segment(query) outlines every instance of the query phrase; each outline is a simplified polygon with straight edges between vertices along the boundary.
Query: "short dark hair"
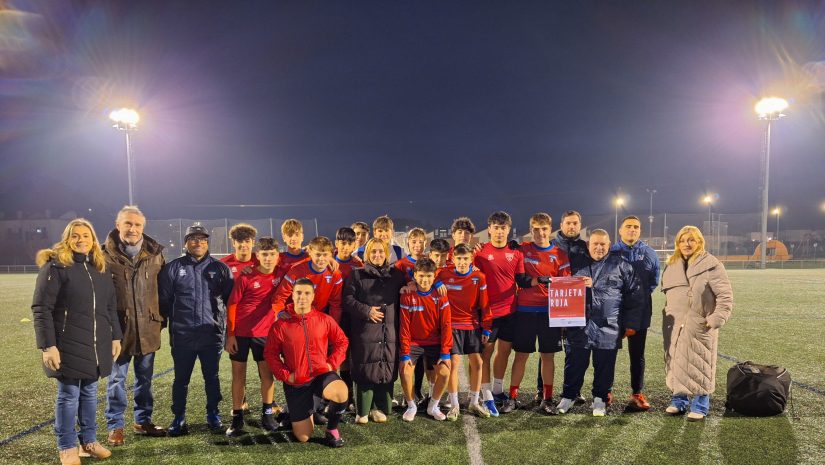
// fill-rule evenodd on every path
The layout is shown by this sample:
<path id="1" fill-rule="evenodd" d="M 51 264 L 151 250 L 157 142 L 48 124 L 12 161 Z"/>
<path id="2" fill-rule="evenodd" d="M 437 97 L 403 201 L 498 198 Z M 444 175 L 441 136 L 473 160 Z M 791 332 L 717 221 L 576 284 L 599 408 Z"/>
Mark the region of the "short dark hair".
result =
<path id="1" fill-rule="evenodd" d="M 561 216 L 562 222 L 566 217 L 573 216 L 577 216 L 580 222 L 582 221 L 582 217 L 580 213 L 578 211 L 574 210 L 566 210 Z"/>
<path id="2" fill-rule="evenodd" d="M 279 244 L 277 240 L 272 237 L 266 236 L 258 239 L 256 246 L 258 251 L 265 250 L 279 250 Z"/>
<path id="3" fill-rule="evenodd" d="M 501 225 L 505 225 L 512 226 L 512 220 L 511 216 L 507 213 L 503 211 L 497 211 L 493 213 L 488 217 L 488 225 L 494 225 L 492 224 Z"/>
<path id="4" fill-rule="evenodd" d="M 370 229 L 369 225 L 365 222 L 359 221 L 352 223 L 351 227 L 353 230 L 357 227 L 358 227 L 364 230 L 369 233 Z"/>
<path id="5" fill-rule="evenodd" d="M 456 245 L 453 251 L 453 256 L 462 255 L 473 254 L 473 249 L 469 246 L 465 244 L 459 244 L 457 245 Z"/>
<path id="6" fill-rule="evenodd" d="M 469 217 L 460 217 L 453 220 L 451 228 L 451 233 L 454 233 L 459 230 L 465 230 L 473 234 L 477 231 L 472 221 Z"/>
<path id="7" fill-rule="evenodd" d="M 250 239 L 254 240 L 257 234 L 257 230 L 251 225 L 244 223 L 240 223 L 235 225 L 230 229 L 229 234 L 232 239 L 239 242 Z"/>
<path id="8" fill-rule="evenodd" d="M 639 217 L 635 215 L 628 215 L 622 219 L 621 224 L 623 224 L 628 220 L 635 220 L 641 223 L 641 221 Z"/>
<path id="9" fill-rule="evenodd" d="M 300 278 L 295 281 L 295 282 L 293 286 L 293 289 L 298 286 L 301 285 L 306 285 L 312 287 L 314 292 L 315 284 L 308 278 Z"/>
<path id="10" fill-rule="evenodd" d="M 445 239 L 439 238 L 435 238 L 430 243 L 430 250 L 440 252 L 448 252 L 450 249 L 450 244 Z"/>
<path id="11" fill-rule="evenodd" d="M 413 269 L 413 273 L 420 272 L 434 273 L 438 269 L 434 261 L 430 259 L 425 257 L 418 260 L 416 262 Z"/>
<path id="12" fill-rule="evenodd" d="M 356 239 L 356 235 L 354 230 L 350 227 L 342 227 L 337 230 L 336 235 L 336 241 L 349 242 L 354 242 Z"/>

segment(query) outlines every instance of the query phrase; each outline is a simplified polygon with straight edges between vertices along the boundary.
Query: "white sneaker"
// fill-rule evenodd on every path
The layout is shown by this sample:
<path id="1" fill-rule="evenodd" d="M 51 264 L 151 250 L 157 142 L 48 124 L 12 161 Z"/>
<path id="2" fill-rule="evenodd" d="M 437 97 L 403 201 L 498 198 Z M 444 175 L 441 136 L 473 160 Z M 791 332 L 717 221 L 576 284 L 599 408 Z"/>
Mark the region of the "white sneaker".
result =
<path id="1" fill-rule="evenodd" d="M 446 415 L 439 409 L 441 408 L 435 407 L 437 408 L 427 410 L 427 414 L 434 418 L 434 419 L 439 421 L 443 421 L 446 419 Z"/>
<path id="2" fill-rule="evenodd" d="M 483 406 L 478 404 L 474 404 L 470 403 L 468 407 L 468 412 L 477 416 L 481 418 L 489 418 L 491 415 L 489 411 Z"/>
<path id="3" fill-rule="evenodd" d="M 592 404 L 592 415 L 596 417 L 602 417 L 606 415 L 606 409 L 607 407 L 605 402 L 599 397 L 595 397 Z"/>
<path id="4" fill-rule="evenodd" d="M 402 420 L 404 421 L 411 422 L 413 421 L 417 413 L 417 408 L 413 406 L 409 406 L 406 410 L 402 416 Z"/>
<path id="5" fill-rule="evenodd" d="M 445 418 L 449 421 L 456 421 L 458 420 L 460 415 L 460 411 L 459 406 L 455 406 L 450 408 Z"/>
<path id="6" fill-rule="evenodd" d="M 387 417 L 382 411 L 377 409 L 374 409 L 370 411 L 369 416 L 371 420 L 377 423 L 384 423 L 387 421 Z"/>
<path id="7" fill-rule="evenodd" d="M 400 405 L 398 400 L 394 398 L 393 398 L 391 402 L 393 408 L 396 407 L 398 407 Z"/>
<path id="8" fill-rule="evenodd" d="M 362 416 L 356 415 L 355 418 L 355 423 L 358 424 L 366 424 L 369 422 L 369 418 L 366 416 Z"/>
<path id="9" fill-rule="evenodd" d="M 574 400 L 566 398 L 561 398 L 561 400 L 557 406 L 556 410 L 558 414 L 565 414 L 574 406 L 575 402 Z"/>

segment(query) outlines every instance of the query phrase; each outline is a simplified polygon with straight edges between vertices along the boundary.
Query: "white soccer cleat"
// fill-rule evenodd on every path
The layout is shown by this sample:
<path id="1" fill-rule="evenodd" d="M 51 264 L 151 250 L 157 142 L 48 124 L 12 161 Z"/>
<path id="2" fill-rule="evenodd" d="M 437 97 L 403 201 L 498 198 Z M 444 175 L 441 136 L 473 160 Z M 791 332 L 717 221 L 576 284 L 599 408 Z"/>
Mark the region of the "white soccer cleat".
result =
<path id="1" fill-rule="evenodd" d="M 561 400 L 557 406 L 556 410 L 558 414 L 565 414 L 574 406 L 575 402 L 574 400 L 566 398 L 561 398 Z"/>
<path id="2" fill-rule="evenodd" d="M 593 401 L 592 408 L 592 415 L 595 417 L 602 417 L 606 415 L 606 410 L 607 406 L 605 402 L 599 397 L 595 397 Z"/>
<path id="3" fill-rule="evenodd" d="M 370 411 L 369 416 L 371 420 L 377 423 L 383 423 L 387 422 L 387 417 L 382 411 L 377 409 L 374 409 Z"/>
<path id="4" fill-rule="evenodd" d="M 427 410 L 427 414 L 434 418 L 434 419 L 439 421 L 443 421 L 446 419 L 446 415 L 437 407 L 436 408 Z"/>
<path id="5" fill-rule="evenodd" d="M 468 412 L 477 416 L 481 418 L 489 418 L 491 415 L 489 411 L 485 407 L 478 404 L 473 404 L 471 403 L 468 407 Z"/>
<path id="6" fill-rule="evenodd" d="M 409 406 L 406 410 L 402 416 L 402 420 L 407 422 L 411 422 L 414 420 L 417 413 L 417 408 L 413 406 Z"/>
<path id="7" fill-rule="evenodd" d="M 449 421 L 456 421 L 459 419 L 460 413 L 459 406 L 455 406 L 451 408 L 450 408 L 445 418 Z"/>

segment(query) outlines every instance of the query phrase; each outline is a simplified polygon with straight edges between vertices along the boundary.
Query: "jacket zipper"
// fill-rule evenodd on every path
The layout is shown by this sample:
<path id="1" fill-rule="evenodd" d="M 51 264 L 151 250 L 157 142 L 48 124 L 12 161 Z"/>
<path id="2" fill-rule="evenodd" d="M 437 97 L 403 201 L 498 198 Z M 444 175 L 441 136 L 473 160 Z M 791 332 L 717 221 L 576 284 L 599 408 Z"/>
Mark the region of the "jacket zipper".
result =
<path id="1" fill-rule="evenodd" d="M 97 348 L 97 343 L 96 320 L 96 296 L 94 286 L 93 279 L 88 269 L 87 263 L 84 261 L 84 267 L 90 280 L 92 290 L 93 304 L 93 343 L 95 356 L 96 366 L 100 366 Z"/>
<path id="2" fill-rule="evenodd" d="M 302 324 L 304 332 L 306 344 L 305 346 L 306 350 L 308 366 L 309 370 L 309 377 L 312 378 L 312 365 L 310 355 L 310 349 L 309 345 L 310 343 L 308 335 L 308 330 L 306 325 L 306 321 L 305 314 L 302 314 Z"/>
<path id="3" fill-rule="evenodd" d="M 62 329 L 62 333 L 65 333 L 67 323 L 68 315 L 68 309 L 67 307 L 64 311 L 64 319 Z"/>

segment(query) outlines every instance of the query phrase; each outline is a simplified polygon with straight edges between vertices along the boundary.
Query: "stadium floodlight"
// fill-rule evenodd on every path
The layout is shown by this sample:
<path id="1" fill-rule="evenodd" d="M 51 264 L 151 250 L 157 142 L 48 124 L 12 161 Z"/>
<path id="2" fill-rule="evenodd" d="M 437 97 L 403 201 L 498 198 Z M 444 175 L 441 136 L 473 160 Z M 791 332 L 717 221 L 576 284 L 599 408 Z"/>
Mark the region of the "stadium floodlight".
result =
<path id="1" fill-rule="evenodd" d="M 768 197 L 769 199 L 769 174 L 771 139 L 771 126 L 773 121 L 776 121 L 785 116 L 782 112 L 789 107 L 787 100 L 777 97 L 768 97 L 760 100 L 754 107 L 759 119 L 766 122 L 763 148 L 762 185 L 762 205 L 760 259 L 760 269 L 766 269 L 767 242 L 768 238 L 767 233 L 767 226 L 769 210 Z"/>
<path id="2" fill-rule="evenodd" d="M 126 137 L 126 149 L 127 167 L 128 187 L 129 205 L 135 205 L 134 194 L 134 184 L 133 179 L 134 175 L 133 158 L 131 143 L 131 133 L 137 130 L 137 125 L 141 117 L 136 110 L 127 108 L 122 108 L 113 111 L 109 114 L 109 118 L 114 122 L 113 127 L 124 132 Z"/>
<path id="3" fill-rule="evenodd" d="M 613 239 L 614 243 L 618 243 L 618 214 L 619 208 L 624 205 L 624 198 L 619 196 L 614 199 L 615 210 L 614 225 L 614 237 Z"/>
<path id="4" fill-rule="evenodd" d="M 778 119 L 784 116 L 781 112 L 787 109 L 789 105 L 786 99 L 775 97 L 768 97 L 760 100 L 755 106 L 755 110 L 760 119 Z"/>

